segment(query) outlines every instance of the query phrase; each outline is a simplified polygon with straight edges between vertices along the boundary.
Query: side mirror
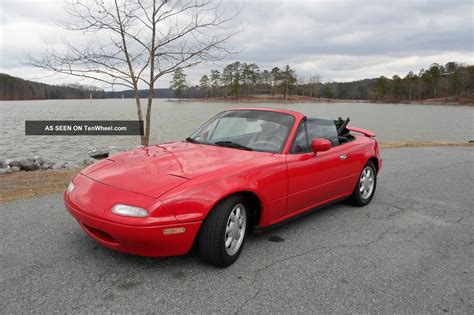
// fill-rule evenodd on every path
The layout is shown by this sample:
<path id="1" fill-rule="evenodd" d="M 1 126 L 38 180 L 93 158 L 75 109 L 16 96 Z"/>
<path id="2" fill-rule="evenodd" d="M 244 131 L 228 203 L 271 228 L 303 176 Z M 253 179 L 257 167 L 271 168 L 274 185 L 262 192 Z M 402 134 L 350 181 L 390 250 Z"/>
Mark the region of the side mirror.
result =
<path id="1" fill-rule="evenodd" d="M 318 153 L 316 152 L 321 152 L 329 150 L 332 146 L 332 144 L 329 140 L 320 138 L 316 138 L 312 140 L 311 145 L 312 151 L 316 154 Z"/>

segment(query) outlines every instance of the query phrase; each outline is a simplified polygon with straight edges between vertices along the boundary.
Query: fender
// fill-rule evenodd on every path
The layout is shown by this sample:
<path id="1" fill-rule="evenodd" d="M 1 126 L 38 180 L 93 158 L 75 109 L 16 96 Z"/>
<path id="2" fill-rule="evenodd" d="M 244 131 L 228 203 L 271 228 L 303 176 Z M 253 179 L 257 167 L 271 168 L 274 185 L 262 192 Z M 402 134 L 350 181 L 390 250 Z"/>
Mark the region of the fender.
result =
<path id="1" fill-rule="evenodd" d="M 270 221 L 272 216 L 277 216 L 286 208 L 287 190 L 287 169 L 286 162 L 283 155 L 278 155 L 278 162 L 270 164 L 263 168 L 253 168 L 236 175 L 221 179 L 217 181 L 208 182 L 203 178 L 197 178 L 182 185 L 177 189 L 173 189 L 163 195 L 158 199 L 169 211 L 175 215 L 179 222 L 183 223 L 199 221 L 203 221 L 207 216 L 210 210 L 221 200 L 230 195 L 241 192 L 249 192 L 255 195 L 259 199 L 261 206 L 261 211 L 260 224 Z"/>

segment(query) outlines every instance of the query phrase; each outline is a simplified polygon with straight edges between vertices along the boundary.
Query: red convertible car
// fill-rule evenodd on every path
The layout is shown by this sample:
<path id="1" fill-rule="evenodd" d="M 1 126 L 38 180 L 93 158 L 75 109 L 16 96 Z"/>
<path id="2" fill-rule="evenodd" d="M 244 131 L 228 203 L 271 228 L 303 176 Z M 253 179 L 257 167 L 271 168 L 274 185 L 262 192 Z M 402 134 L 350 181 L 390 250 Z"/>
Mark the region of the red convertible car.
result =
<path id="1" fill-rule="evenodd" d="M 119 154 L 93 164 L 82 171 L 73 179 L 64 195 L 65 206 L 88 235 L 97 242 L 111 249 L 135 255 L 152 256 L 169 256 L 186 254 L 195 244 L 205 261 L 218 266 L 227 266 L 233 263 L 241 253 L 247 233 L 252 229 L 258 231 L 331 203 L 349 198 L 357 206 L 367 205 L 374 195 L 377 175 L 382 165 L 374 132 L 348 126 L 349 119 L 330 120 L 311 118 L 290 110 L 259 108 L 242 108 L 220 112 L 184 141 L 154 145 Z"/>

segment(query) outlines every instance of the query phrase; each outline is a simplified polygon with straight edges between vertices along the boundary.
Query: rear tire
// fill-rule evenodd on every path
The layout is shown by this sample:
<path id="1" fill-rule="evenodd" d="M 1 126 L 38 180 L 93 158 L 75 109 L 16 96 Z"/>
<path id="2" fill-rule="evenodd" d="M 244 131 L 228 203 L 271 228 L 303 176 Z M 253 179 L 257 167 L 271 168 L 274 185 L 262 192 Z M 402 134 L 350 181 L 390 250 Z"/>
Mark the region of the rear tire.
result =
<path id="1" fill-rule="evenodd" d="M 213 265 L 221 267 L 226 267 L 234 263 L 238 258 L 243 248 L 247 232 L 249 210 L 246 206 L 247 202 L 242 196 L 235 195 L 227 198 L 218 203 L 212 210 L 201 226 L 198 243 L 200 256 L 205 261 Z"/>
<path id="2" fill-rule="evenodd" d="M 356 186 L 351 196 L 350 200 L 353 205 L 361 207 L 365 206 L 370 203 L 375 193 L 377 180 L 377 176 L 375 167 L 372 161 L 368 161 L 364 167 L 360 175 Z"/>

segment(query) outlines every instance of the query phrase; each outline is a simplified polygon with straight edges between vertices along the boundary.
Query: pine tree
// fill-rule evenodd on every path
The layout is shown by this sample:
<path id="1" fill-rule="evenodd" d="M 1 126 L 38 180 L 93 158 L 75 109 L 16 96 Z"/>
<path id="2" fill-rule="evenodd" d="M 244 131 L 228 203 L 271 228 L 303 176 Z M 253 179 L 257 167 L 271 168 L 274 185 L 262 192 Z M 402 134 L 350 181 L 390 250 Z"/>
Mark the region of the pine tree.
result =
<path id="1" fill-rule="evenodd" d="M 178 69 L 174 72 L 172 80 L 170 82 L 170 86 L 173 90 L 177 98 L 181 98 L 184 94 L 187 88 L 187 84 L 186 79 L 187 76 L 182 69 Z"/>
<path id="2" fill-rule="evenodd" d="M 200 88 L 203 93 L 203 96 L 204 94 L 206 98 L 208 97 L 209 85 L 210 81 L 207 75 L 203 75 L 200 80 Z"/>

